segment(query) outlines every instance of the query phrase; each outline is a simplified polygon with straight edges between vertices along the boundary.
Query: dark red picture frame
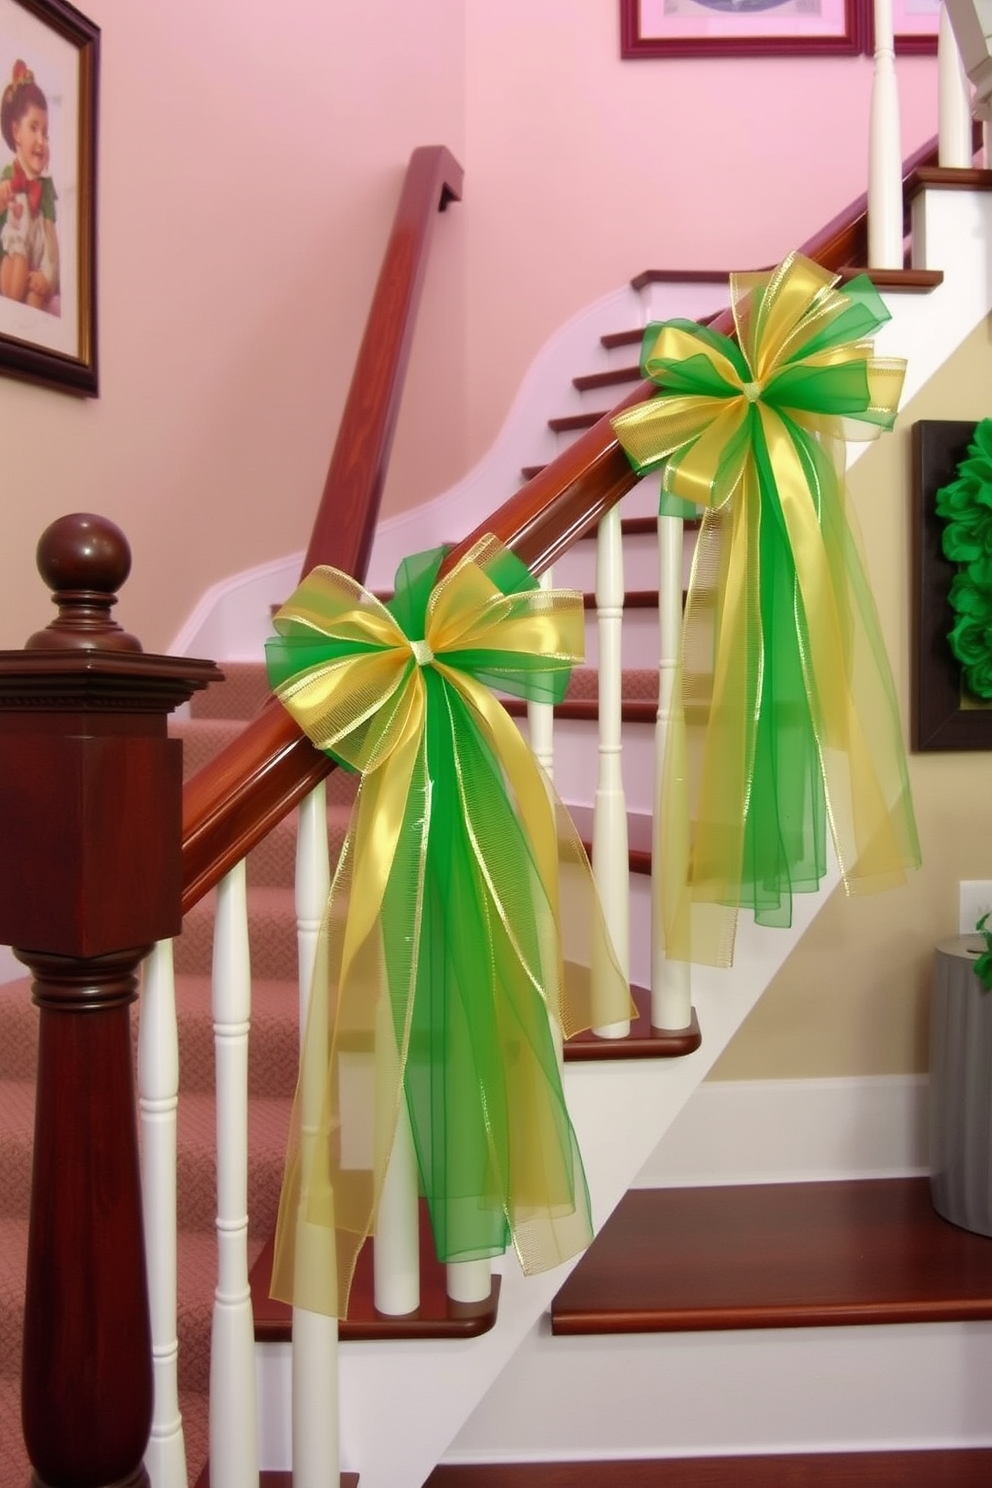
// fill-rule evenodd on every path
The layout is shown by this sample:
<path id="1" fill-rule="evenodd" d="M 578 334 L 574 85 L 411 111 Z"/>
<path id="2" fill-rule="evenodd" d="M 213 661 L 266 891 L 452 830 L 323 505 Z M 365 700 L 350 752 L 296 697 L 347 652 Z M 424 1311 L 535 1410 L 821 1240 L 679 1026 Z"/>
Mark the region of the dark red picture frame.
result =
<path id="1" fill-rule="evenodd" d="M 842 0 L 843 25 L 833 35 L 805 33 L 795 21 L 790 31 L 788 17 L 784 17 L 781 34 L 759 34 L 747 28 L 761 12 L 735 12 L 742 28 L 739 36 L 701 34 L 697 37 L 687 36 L 682 28 L 673 27 L 672 36 L 648 35 L 642 24 L 642 0 L 620 0 L 620 54 L 622 59 L 658 59 L 686 57 L 839 55 L 854 56 L 865 50 L 865 20 L 870 0 Z"/>

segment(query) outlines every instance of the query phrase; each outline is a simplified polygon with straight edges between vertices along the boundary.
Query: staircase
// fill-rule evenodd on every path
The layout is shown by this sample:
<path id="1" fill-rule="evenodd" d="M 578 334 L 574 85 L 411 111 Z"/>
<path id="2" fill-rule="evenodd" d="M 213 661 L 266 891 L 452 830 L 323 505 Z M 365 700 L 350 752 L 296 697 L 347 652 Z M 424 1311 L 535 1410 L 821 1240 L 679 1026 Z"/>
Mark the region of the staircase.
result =
<path id="1" fill-rule="evenodd" d="M 561 1287 L 562 1275 L 523 1281 L 511 1260 L 503 1272 L 499 1328 L 460 1346 L 345 1344 L 342 1366 L 342 1417 L 345 1424 L 345 1465 L 360 1467 L 371 1486 L 421 1483 L 451 1438 L 512 1358 L 527 1366 L 527 1351 L 540 1332 L 537 1320 Z M 816 912 L 817 902 L 811 896 L 799 902 L 794 933 L 760 932 L 742 925 L 737 966 L 731 973 L 699 973 L 692 994 L 705 1035 L 702 1049 L 671 1063 L 608 1059 L 567 1065 L 566 1088 L 593 1190 L 597 1225 L 623 1204 L 630 1182 Z M 292 860 L 292 827 L 284 826 L 252 857 L 250 866 L 255 984 L 253 1106 L 259 1110 L 253 1142 L 251 1257 L 257 1260 L 271 1223 L 290 1083 L 279 1074 L 276 1090 L 267 1084 L 261 1067 L 273 1049 L 276 1066 L 295 1057 L 297 1002 L 295 959 L 292 902 L 283 871 Z M 986 207 L 976 199 L 957 209 L 938 183 L 919 209 L 928 259 L 947 271 L 946 291 L 925 310 L 908 304 L 880 349 L 910 356 L 909 398 L 990 307 L 983 246 L 990 238 Z M 30 1143 L 31 1009 L 23 983 L 2 990 L 13 1033 L 0 1047 L 0 1151 L 12 1164 L 0 1174 L 0 1290 L 14 1294 L 23 1275 L 23 1244 L 16 1237 L 18 1195 L 25 1183 Z M 211 1162 L 195 1138 L 213 1139 L 209 1039 L 207 906 L 192 909 L 177 954 L 181 991 L 183 1087 L 180 1134 L 182 1179 L 202 1173 L 205 1187 Z M 181 1290 L 188 1299 L 180 1323 L 188 1454 L 194 1481 L 206 1443 L 198 1411 L 205 1380 L 202 1324 L 193 1322 L 193 1296 L 208 1300 L 213 1279 L 188 1282 L 198 1267 L 183 1261 Z M 257 1350 L 263 1382 L 263 1467 L 287 1461 L 285 1345 L 266 1341 Z M 0 1418 L 6 1438 L 16 1410 L 17 1318 L 0 1315 Z M 188 741 L 187 770 L 203 762 L 231 730 L 230 720 L 205 716 L 198 701 L 193 720 L 181 727 Z M 182 1200 L 183 1254 L 212 1252 L 213 1199 L 202 1205 L 194 1194 Z M 449 509 L 443 502 L 404 552 L 426 545 L 435 536 L 428 528 Z M 491 510 L 491 492 L 482 506 L 460 510 L 458 531 Z M 232 692 L 259 683 L 226 662 Z M 231 710 L 227 686 L 203 699 L 209 709 Z M 566 800 L 583 801 L 566 783 L 565 762 L 557 780 Z M 403 1433 L 384 1432 L 383 1419 L 402 1420 Z M 460 1482 L 446 1466 L 436 1481 Z M 349 782 L 334 771 L 331 793 Z M 573 1481 L 602 1482 L 589 1471 Z M 236 704 L 248 717 L 255 703 Z M 723 1481 L 698 1475 L 684 1482 Z M 558 582 L 570 581 L 563 564 Z"/>

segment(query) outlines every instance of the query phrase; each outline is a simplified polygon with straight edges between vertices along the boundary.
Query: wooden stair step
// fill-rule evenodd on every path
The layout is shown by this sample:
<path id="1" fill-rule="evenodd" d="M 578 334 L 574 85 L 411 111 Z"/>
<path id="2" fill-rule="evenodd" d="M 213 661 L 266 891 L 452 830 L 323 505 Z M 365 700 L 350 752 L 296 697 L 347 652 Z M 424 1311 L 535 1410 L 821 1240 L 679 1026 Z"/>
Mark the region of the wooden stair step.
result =
<path id="1" fill-rule="evenodd" d="M 293 1471 L 263 1470 L 259 1474 L 259 1488 L 293 1488 Z M 358 1488 L 360 1481 L 360 1474 L 352 1472 L 340 1472 L 340 1488 Z M 195 1488 L 210 1488 L 209 1463 L 202 1471 Z"/>
<path id="2" fill-rule="evenodd" d="M 592 427 L 609 414 L 610 409 L 603 409 L 595 412 L 583 413 L 555 417 L 548 419 L 548 426 L 554 433 L 566 433 L 583 431 Z"/>
<path id="3" fill-rule="evenodd" d="M 983 1320 L 992 1318 L 992 1247 L 987 1238 L 955 1227 L 938 1216 L 931 1203 L 928 1177 L 640 1190 L 629 1191 L 551 1304 L 553 1334 L 687 1331 Z"/>
<path id="4" fill-rule="evenodd" d="M 732 1488 L 986 1488 L 992 1481 L 992 1448 L 969 1448 L 710 1457 L 640 1460 L 459 1465 L 440 1464 L 427 1479 L 424 1488 Z"/>
<path id="5" fill-rule="evenodd" d="M 573 386 L 581 392 L 641 381 L 641 372 L 638 364 L 622 368 L 577 376 L 572 379 Z"/>
<path id="6" fill-rule="evenodd" d="M 446 1295 L 446 1267 L 436 1259 L 426 1203 L 420 1202 L 420 1254 L 421 1306 L 416 1312 L 400 1317 L 389 1317 L 376 1311 L 373 1299 L 372 1241 L 367 1241 L 359 1255 L 349 1299 L 349 1315 L 338 1322 L 341 1341 L 440 1338 L 455 1340 L 473 1338 L 491 1329 L 497 1321 L 500 1278 L 494 1275 L 489 1299 L 481 1303 L 453 1303 Z M 273 1240 L 268 1241 L 250 1272 L 250 1281 L 256 1342 L 289 1342 L 291 1335 L 291 1309 L 284 1303 L 269 1297 L 273 1255 Z"/>

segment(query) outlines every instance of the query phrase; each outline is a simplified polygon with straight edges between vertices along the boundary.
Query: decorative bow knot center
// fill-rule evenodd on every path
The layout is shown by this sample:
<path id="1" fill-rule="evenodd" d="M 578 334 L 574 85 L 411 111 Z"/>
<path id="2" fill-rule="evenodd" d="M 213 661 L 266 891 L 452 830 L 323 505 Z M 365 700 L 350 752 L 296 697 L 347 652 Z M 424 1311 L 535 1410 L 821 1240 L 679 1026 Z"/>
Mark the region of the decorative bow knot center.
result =
<path id="1" fill-rule="evenodd" d="M 763 390 L 761 382 L 755 381 L 748 381 L 743 384 L 743 392 L 745 397 L 749 403 L 754 403 L 758 401 Z"/>
<path id="2" fill-rule="evenodd" d="M 428 667 L 434 660 L 434 653 L 429 643 L 425 638 L 420 640 L 411 640 L 410 644 L 414 659 L 419 667 Z"/>

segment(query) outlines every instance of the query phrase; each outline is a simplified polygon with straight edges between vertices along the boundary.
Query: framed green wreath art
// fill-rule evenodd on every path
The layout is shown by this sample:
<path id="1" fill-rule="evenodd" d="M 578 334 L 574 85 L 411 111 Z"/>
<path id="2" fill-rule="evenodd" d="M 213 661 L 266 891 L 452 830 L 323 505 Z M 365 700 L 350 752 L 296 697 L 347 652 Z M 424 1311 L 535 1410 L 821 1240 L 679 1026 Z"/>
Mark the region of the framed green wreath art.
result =
<path id="1" fill-rule="evenodd" d="M 913 552 L 913 677 L 911 719 L 912 747 L 917 751 L 992 749 L 992 421 L 921 420 L 913 425 L 914 491 Z"/>

